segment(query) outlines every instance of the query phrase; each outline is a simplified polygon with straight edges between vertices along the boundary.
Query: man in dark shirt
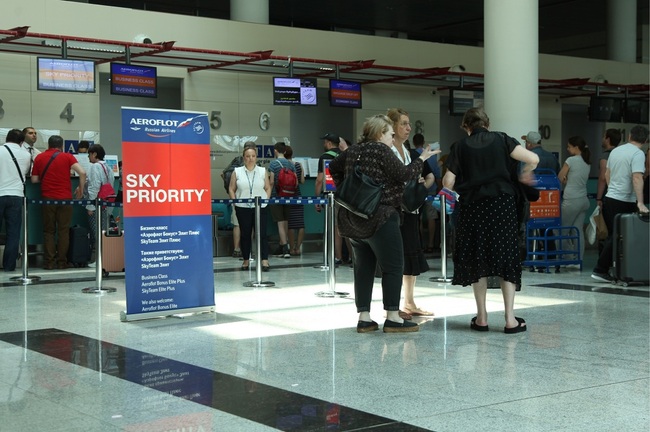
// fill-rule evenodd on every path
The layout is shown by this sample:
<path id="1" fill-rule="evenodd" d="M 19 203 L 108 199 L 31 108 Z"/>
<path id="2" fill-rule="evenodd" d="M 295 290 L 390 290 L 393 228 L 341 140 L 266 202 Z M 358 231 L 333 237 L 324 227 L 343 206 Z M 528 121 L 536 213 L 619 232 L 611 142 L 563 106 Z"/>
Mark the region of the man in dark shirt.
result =
<path id="1" fill-rule="evenodd" d="M 340 137 L 332 133 L 328 133 L 320 138 L 324 140 L 323 145 L 325 152 L 320 156 L 318 164 L 318 171 L 315 183 L 315 195 L 318 196 L 322 195 L 324 191 L 325 176 L 324 163 L 325 160 L 333 160 L 340 152 L 339 145 L 340 141 Z M 339 234 L 338 227 L 335 226 L 335 264 L 340 265 L 342 262 L 342 240 Z M 322 207 L 318 204 L 316 206 L 316 211 L 320 212 Z"/>
<path id="2" fill-rule="evenodd" d="M 536 169 L 536 170 L 543 169 L 550 169 L 557 175 L 560 170 L 559 162 L 553 153 L 549 152 L 542 148 L 541 140 L 542 141 L 541 135 L 535 131 L 531 131 L 526 135 L 524 135 L 520 138 L 525 141 L 526 147 L 529 150 L 537 154 L 540 161 Z"/>
<path id="3" fill-rule="evenodd" d="M 536 172 L 541 169 L 548 169 L 553 171 L 557 177 L 557 175 L 560 169 L 559 161 L 552 153 L 543 149 L 541 143 L 542 139 L 540 134 L 535 131 L 531 131 L 526 135 L 524 135 L 520 138 L 525 141 L 526 147 L 529 150 L 537 154 L 539 158 L 539 162 L 534 172 Z M 556 246 L 555 241 L 548 241 L 548 251 L 556 251 Z M 555 259 L 556 255 L 548 255 L 548 259 Z M 543 248 L 544 243 L 540 242 L 539 247 Z M 553 236 L 554 232 L 550 230 L 549 235 Z M 541 272 L 545 270 L 540 267 L 538 270 Z M 559 267 L 556 267 L 556 272 L 559 272 Z"/>

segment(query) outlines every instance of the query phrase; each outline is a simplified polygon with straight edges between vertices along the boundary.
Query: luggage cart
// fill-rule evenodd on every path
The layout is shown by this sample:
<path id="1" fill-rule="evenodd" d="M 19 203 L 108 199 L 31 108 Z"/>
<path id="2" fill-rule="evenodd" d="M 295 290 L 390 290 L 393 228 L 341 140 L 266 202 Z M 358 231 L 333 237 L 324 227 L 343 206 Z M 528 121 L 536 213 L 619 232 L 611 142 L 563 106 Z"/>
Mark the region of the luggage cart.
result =
<path id="1" fill-rule="evenodd" d="M 552 170 L 541 170 L 536 173 L 537 182 L 536 186 L 540 193 L 540 198 L 536 201 L 530 203 L 530 217 L 526 229 L 526 241 L 527 249 L 526 258 L 522 264 L 528 267 L 533 271 L 537 268 L 549 274 L 549 267 L 555 267 L 555 272 L 559 273 L 559 267 L 563 265 L 578 264 L 582 270 L 582 261 L 580 257 L 580 238 L 578 228 L 561 226 L 561 214 L 560 181 Z M 565 249 L 561 246 L 567 241 L 572 241 L 575 248 Z M 576 258 L 571 258 L 574 254 Z"/>

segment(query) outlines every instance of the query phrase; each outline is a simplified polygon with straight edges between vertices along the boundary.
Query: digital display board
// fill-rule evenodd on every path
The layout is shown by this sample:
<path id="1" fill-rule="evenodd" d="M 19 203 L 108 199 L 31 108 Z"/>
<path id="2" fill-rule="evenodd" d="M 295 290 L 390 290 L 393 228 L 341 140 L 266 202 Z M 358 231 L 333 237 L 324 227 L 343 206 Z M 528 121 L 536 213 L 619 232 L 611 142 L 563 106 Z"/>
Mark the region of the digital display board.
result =
<path id="1" fill-rule="evenodd" d="M 362 108 L 362 102 L 361 83 L 334 79 L 330 79 L 329 86 L 329 93 L 330 105 L 336 107 L 341 107 Z"/>
<path id="2" fill-rule="evenodd" d="M 274 105 L 303 106 L 317 106 L 317 78 L 312 78 L 273 77 L 273 101 Z"/>
<path id="3" fill-rule="evenodd" d="M 157 69 L 154 67 L 142 66 L 129 64 L 111 63 L 111 94 L 118 95 L 148 97 L 157 98 Z"/>
<path id="4" fill-rule="evenodd" d="M 91 93 L 95 93 L 95 65 L 93 61 L 38 57 L 37 62 L 37 89 L 42 90 L 65 91 Z"/>

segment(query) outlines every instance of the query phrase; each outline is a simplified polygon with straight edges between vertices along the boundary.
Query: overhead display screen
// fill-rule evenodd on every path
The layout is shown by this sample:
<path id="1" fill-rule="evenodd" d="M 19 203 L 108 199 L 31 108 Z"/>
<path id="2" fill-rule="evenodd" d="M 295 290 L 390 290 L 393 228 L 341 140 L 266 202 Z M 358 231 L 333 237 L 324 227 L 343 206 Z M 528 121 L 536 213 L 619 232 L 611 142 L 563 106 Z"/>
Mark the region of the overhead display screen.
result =
<path id="1" fill-rule="evenodd" d="M 317 78 L 312 78 L 273 77 L 273 101 L 274 105 L 291 105 L 317 106 Z"/>
<path id="2" fill-rule="evenodd" d="M 84 92 L 95 93 L 95 65 L 93 61 L 38 57 L 37 61 L 38 77 L 37 86 L 37 90 L 69 91 L 74 92 Z"/>
<path id="3" fill-rule="evenodd" d="M 157 69 L 154 67 L 142 66 L 129 64 L 111 63 L 111 94 L 157 98 Z"/>
<path id="4" fill-rule="evenodd" d="M 329 94 L 331 106 L 341 107 L 362 108 L 361 83 L 334 79 L 330 79 L 330 92 Z"/>

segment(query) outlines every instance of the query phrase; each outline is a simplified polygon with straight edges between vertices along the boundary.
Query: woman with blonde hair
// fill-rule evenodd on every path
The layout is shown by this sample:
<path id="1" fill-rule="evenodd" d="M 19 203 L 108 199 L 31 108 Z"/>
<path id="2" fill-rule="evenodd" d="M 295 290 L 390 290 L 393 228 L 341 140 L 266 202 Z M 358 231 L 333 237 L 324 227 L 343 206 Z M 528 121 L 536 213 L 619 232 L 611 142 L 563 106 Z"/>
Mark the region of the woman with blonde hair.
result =
<path id="1" fill-rule="evenodd" d="M 416 323 L 405 321 L 399 316 L 399 305 L 402 281 L 403 263 L 402 243 L 400 230 L 401 214 L 400 208 L 405 181 L 419 178 L 424 161 L 437 152 L 426 149 L 408 165 L 404 165 L 391 150 L 394 135 L 392 122 L 386 115 L 376 115 L 366 120 L 359 144 L 354 145 L 331 161 L 330 172 L 337 186 L 341 184 L 347 175 L 351 175 L 356 164 L 362 172 L 383 186 L 380 204 L 376 213 L 368 219 L 363 218 L 340 206 L 336 207 L 338 225 L 342 237 L 350 238 L 355 257 L 354 276 L 355 303 L 359 314 L 357 332 L 362 333 L 378 330 L 378 324 L 369 317 L 376 264 L 380 265 L 382 272 L 383 305 L 388 314 L 383 327 L 384 333 L 418 331 L 419 327 Z"/>
<path id="2" fill-rule="evenodd" d="M 433 312 L 421 309 L 415 304 L 414 291 L 417 276 L 429 270 L 421 243 L 419 228 L 419 210 L 411 211 L 402 209 L 402 218 L 403 222 L 400 227 L 402 236 L 404 259 L 403 279 L 402 283 L 404 294 L 404 304 L 402 308 L 402 317 L 410 320 L 412 316 L 434 316 Z M 395 135 L 393 151 L 399 160 L 405 165 L 410 164 L 412 160 L 419 156 L 418 151 L 407 149 L 406 143 L 412 130 L 408 112 L 400 108 L 388 109 L 387 115 L 393 123 Z M 424 184 L 427 189 L 433 185 L 435 179 L 428 164 L 424 164 L 423 168 L 420 172 L 417 179 Z"/>

